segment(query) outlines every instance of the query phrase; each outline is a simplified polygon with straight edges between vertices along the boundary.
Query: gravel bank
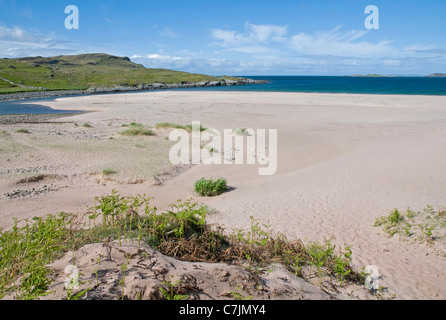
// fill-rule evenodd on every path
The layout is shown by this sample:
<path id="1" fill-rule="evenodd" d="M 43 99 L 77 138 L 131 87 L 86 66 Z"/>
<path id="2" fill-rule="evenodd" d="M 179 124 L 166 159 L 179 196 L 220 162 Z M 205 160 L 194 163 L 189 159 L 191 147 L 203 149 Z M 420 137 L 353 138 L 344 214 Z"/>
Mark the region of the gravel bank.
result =
<path id="1" fill-rule="evenodd" d="M 75 113 L 66 113 L 44 114 L 24 114 L 4 115 L 0 115 L 0 125 L 8 125 L 24 123 L 41 123 L 50 122 L 51 120 L 65 117 L 69 117 L 73 116 L 78 115 L 86 112 L 77 112 Z"/>

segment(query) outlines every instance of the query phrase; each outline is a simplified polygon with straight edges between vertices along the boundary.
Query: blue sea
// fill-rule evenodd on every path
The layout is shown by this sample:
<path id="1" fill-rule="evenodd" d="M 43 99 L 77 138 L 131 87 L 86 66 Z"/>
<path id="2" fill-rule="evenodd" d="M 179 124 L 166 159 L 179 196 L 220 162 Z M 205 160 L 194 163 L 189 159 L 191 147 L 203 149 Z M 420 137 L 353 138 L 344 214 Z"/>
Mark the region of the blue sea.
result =
<path id="1" fill-rule="evenodd" d="M 265 84 L 229 87 L 193 88 L 188 90 L 207 90 L 230 91 L 257 91 L 280 92 L 299 92 L 322 93 L 339 93 L 362 94 L 393 94 L 416 95 L 446 95 L 446 78 L 410 77 L 355 77 L 333 76 L 242 76 L 244 77 L 259 80 L 267 80 L 271 83 Z"/>
<path id="2" fill-rule="evenodd" d="M 243 77 L 260 80 L 268 80 L 269 84 L 260 84 L 237 86 L 176 89 L 173 90 L 202 91 L 256 91 L 279 92 L 298 92 L 321 93 L 340 93 L 363 94 L 392 94 L 415 95 L 446 95 L 446 78 L 408 77 L 352 77 L 330 76 L 243 76 Z M 72 112 L 66 111 L 54 110 L 44 105 L 27 103 L 27 100 L 15 101 L 0 102 L 0 115 L 9 114 L 35 114 Z M 39 100 L 50 100 L 51 98 L 36 99 Z"/>
<path id="3" fill-rule="evenodd" d="M 72 113 L 76 113 L 80 111 L 55 110 L 47 106 L 36 104 L 29 104 L 24 100 L 22 101 L 4 101 L 0 102 L 0 115 L 31 114 L 41 114 Z"/>

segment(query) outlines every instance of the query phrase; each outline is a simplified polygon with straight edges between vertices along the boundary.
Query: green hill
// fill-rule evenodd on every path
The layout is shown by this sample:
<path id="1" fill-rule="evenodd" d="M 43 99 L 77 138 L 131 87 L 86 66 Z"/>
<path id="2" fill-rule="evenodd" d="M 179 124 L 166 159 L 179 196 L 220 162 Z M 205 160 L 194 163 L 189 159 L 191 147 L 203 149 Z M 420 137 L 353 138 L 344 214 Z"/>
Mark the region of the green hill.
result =
<path id="1" fill-rule="evenodd" d="M 144 84 L 162 83 L 166 84 L 189 83 L 194 83 L 202 81 L 220 81 L 221 78 L 199 74 L 194 74 L 163 69 L 147 69 L 143 65 L 132 63 L 128 57 L 120 57 L 104 54 L 81 54 L 83 55 L 47 57 L 35 57 L 11 59 L 0 59 L 0 93 L 8 93 L 28 91 L 83 90 L 91 88 L 107 88 L 119 85 L 132 87 Z"/>

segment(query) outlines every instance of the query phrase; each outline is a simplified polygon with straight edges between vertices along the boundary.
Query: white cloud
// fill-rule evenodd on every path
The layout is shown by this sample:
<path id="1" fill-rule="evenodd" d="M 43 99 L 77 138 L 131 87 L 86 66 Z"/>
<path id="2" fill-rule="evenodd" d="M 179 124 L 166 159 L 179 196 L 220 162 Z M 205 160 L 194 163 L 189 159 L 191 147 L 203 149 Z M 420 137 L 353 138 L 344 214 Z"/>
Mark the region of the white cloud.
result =
<path id="1" fill-rule="evenodd" d="M 285 36 L 287 33 L 287 26 L 267 25 L 256 25 L 247 23 L 247 27 L 250 38 L 255 41 L 262 42 L 266 42 L 270 40 L 277 41 L 281 41 L 285 40 Z"/>
<path id="2" fill-rule="evenodd" d="M 19 27 L 15 27 L 11 29 L 3 26 L 0 26 L 0 40 L 3 41 L 33 41 L 37 40 L 37 37 L 26 32 L 21 28 Z"/>
<path id="3" fill-rule="evenodd" d="M 240 32 L 232 30 L 212 29 L 211 32 L 212 37 L 217 40 L 216 44 L 231 51 L 249 54 L 267 53 L 298 54 L 302 56 L 315 56 L 322 55 L 327 56 L 350 57 L 364 58 L 368 57 L 372 58 L 395 57 L 399 52 L 396 48 L 392 46 L 393 41 L 388 41 L 384 40 L 378 43 L 373 43 L 362 40 L 370 32 L 363 30 L 356 30 L 342 31 L 343 26 L 339 25 L 330 31 L 318 32 L 312 34 L 303 32 L 289 36 L 287 26 L 271 25 L 257 25 L 246 22 L 244 32 Z"/>
<path id="4" fill-rule="evenodd" d="M 22 28 L 17 26 L 10 28 L 0 25 L 0 56 L 11 57 L 38 56 L 46 56 L 76 53 L 79 51 L 73 48 L 75 44 L 65 41 L 57 40 L 54 36 L 41 34 L 36 32 L 30 32 Z"/>
<path id="5" fill-rule="evenodd" d="M 393 56 L 397 53 L 396 49 L 390 45 L 393 41 L 382 41 L 376 44 L 364 41 L 358 42 L 354 41 L 365 36 L 368 32 L 355 30 L 342 32 L 340 30 L 342 26 L 339 26 L 328 32 L 321 32 L 314 34 L 300 33 L 291 37 L 288 44 L 291 49 L 302 55 L 327 55 L 344 57 L 375 58 Z"/>
<path id="6" fill-rule="evenodd" d="M 173 57 L 169 55 L 161 55 L 157 53 L 153 53 L 155 54 L 148 54 L 147 57 L 149 59 L 163 60 L 174 61 L 179 61 L 185 59 L 182 57 Z"/>
<path id="7" fill-rule="evenodd" d="M 402 62 L 398 60 L 394 60 L 390 59 L 388 60 L 384 60 L 383 62 L 385 66 L 393 67 L 397 67 L 401 65 L 402 63 Z"/>
<path id="8" fill-rule="evenodd" d="M 223 47 L 234 46 L 245 46 L 250 44 L 265 43 L 272 41 L 284 41 L 287 33 L 287 26 L 267 25 L 260 25 L 250 24 L 248 21 L 245 25 L 245 32 L 241 33 L 236 31 L 231 31 L 219 29 L 212 29 L 211 32 L 212 37 L 219 41 L 218 44 Z"/>
<path id="9" fill-rule="evenodd" d="M 217 29 L 210 30 L 212 38 L 217 41 L 209 45 L 215 48 L 225 48 L 219 54 L 240 58 L 238 70 L 245 68 L 253 74 L 261 70 L 279 73 L 298 72 L 302 74 L 338 74 L 373 73 L 394 74 L 401 70 L 414 73 L 421 66 L 446 64 L 446 51 L 444 47 L 433 45 L 416 44 L 404 47 L 400 46 L 393 40 L 383 39 L 379 41 L 372 41 L 367 38 L 373 33 L 368 30 L 345 30 L 342 24 L 328 31 L 290 33 L 287 26 L 273 25 L 257 25 L 247 22 L 242 31 Z"/>
<path id="10" fill-rule="evenodd" d="M 168 27 L 167 27 L 162 30 L 157 32 L 163 37 L 166 38 L 176 38 L 180 36 L 172 29 Z"/>

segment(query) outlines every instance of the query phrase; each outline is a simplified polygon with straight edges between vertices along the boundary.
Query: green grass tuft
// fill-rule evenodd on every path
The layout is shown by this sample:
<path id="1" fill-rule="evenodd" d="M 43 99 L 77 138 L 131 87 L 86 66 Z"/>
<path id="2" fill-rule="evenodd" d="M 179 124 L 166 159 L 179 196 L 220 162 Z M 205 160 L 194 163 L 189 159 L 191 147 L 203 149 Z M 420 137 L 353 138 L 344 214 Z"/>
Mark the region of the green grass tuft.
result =
<path id="1" fill-rule="evenodd" d="M 208 129 L 204 127 L 200 124 L 199 126 L 193 125 L 187 125 L 185 126 L 186 130 L 190 131 L 190 132 L 194 130 L 197 131 L 199 130 L 201 132 L 205 131 Z"/>
<path id="2" fill-rule="evenodd" d="M 19 129 L 15 131 L 17 132 L 15 133 L 21 133 L 28 134 L 32 133 L 27 129 Z"/>
<path id="3" fill-rule="evenodd" d="M 129 136 L 154 136 L 155 134 L 152 130 L 148 128 L 141 124 L 136 123 L 132 123 L 128 129 L 119 133 L 122 135 Z"/>
<path id="4" fill-rule="evenodd" d="M 217 180 L 210 179 L 208 180 L 202 178 L 195 183 L 195 190 L 199 196 L 217 196 L 225 192 L 228 188 L 226 179 L 221 178 Z"/>
<path id="5" fill-rule="evenodd" d="M 107 176 L 112 175 L 118 173 L 115 170 L 108 168 L 106 169 L 105 169 L 102 171 L 103 175 Z"/>
<path id="6" fill-rule="evenodd" d="M 168 129 L 172 128 L 175 129 L 182 129 L 186 130 L 187 129 L 186 126 L 180 125 L 180 124 L 164 122 L 162 123 L 157 123 L 155 126 L 156 129 L 161 129 L 159 128 Z"/>

